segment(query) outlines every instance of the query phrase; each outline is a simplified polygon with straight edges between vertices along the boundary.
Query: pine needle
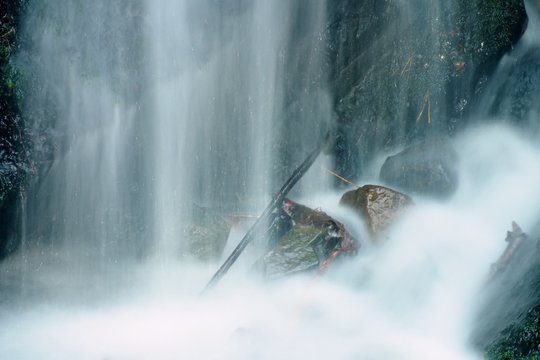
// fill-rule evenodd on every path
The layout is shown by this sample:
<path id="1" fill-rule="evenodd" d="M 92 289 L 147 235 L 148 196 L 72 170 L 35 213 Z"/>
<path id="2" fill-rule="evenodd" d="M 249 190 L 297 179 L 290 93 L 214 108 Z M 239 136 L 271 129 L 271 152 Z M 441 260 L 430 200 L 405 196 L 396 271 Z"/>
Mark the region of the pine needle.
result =
<path id="1" fill-rule="evenodd" d="M 410 56 L 404 67 L 401 72 L 400 77 L 402 77 L 405 72 L 406 71 L 410 71 L 412 64 L 412 56 Z"/>
<path id="2" fill-rule="evenodd" d="M 431 122 L 431 109 L 430 92 L 428 91 L 425 96 L 423 100 L 423 103 L 422 108 L 419 113 L 416 120 L 417 124 L 419 122 L 426 108 L 426 104 L 428 108 L 427 111 L 427 116 L 428 124 L 432 123 Z"/>
<path id="3" fill-rule="evenodd" d="M 427 114 L 428 124 L 431 124 L 431 105 L 429 93 L 428 91 L 428 112 Z"/>
<path id="4" fill-rule="evenodd" d="M 339 175 L 331 170 L 323 166 L 322 168 L 330 174 L 335 177 L 351 186 L 355 187 L 357 189 L 361 187 L 358 185 Z"/>
<path id="5" fill-rule="evenodd" d="M 424 100 L 423 105 L 421 111 L 420 111 L 416 120 L 417 124 L 419 122 L 422 116 L 425 109 L 426 103 Z"/>

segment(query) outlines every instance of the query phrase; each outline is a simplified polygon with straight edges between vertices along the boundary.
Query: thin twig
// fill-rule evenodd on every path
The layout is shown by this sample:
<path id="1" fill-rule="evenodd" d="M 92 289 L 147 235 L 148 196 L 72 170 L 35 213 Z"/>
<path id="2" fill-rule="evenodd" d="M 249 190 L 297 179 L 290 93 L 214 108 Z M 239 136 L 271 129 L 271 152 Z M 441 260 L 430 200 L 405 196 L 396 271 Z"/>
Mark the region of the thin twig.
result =
<path id="1" fill-rule="evenodd" d="M 323 166 L 322 167 L 323 169 L 333 176 L 334 176 L 344 182 L 358 189 L 360 186 L 339 175 L 331 170 Z"/>
<path id="2" fill-rule="evenodd" d="M 431 105 L 429 91 L 428 93 L 428 99 L 427 97 L 428 103 L 428 112 L 427 114 L 428 124 L 431 124 Z"/>

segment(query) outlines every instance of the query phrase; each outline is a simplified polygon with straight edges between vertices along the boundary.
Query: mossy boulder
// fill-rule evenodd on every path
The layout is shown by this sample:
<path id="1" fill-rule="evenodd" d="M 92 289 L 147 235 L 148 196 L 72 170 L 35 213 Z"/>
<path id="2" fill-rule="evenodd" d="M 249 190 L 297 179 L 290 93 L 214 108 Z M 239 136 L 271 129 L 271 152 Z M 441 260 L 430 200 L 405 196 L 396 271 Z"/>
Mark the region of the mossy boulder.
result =
<path id="1" fill-rule="evenodd" d="M 311 244 L 321 233 L 321 229 L 313 226 L 294 225 L 280 240 L 274 248 L 267 253 L 253 265 L 268 279 L 273 279 L 314 270 L 318 268 L 319 264 L 319 260 Z"/>
<path id="2" fill-rule="evenodd" d="M 283 200 L 281 209 L 275 219 L 280 220 L 270 222 L 270 228 L 264 233 L 268 238 L 270 248 L 263 257 L 256 262 L 254 266 L 266 279 L 272 279 L 300 273 L 318 270 L 320 275 L 333 263 L 335 258 L 343 254 L 353 255 L 357 253 L 360 247 L 360 243 L 346 229 L 344 225 L 321 210 L 312 209 L 287 198 Z M 268 234 L 279 235 L 278 240 Z"/>

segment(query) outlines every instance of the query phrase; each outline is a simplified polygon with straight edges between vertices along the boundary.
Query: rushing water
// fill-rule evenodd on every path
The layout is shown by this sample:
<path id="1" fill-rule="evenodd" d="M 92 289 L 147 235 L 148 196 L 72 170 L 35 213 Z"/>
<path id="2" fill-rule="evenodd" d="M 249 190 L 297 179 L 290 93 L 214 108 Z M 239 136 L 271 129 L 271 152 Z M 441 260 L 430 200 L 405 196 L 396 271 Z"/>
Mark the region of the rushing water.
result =
<path id="1" fill-rule="evenodd" d="M 215 291 L 202 298 L 199 294 L 219 263 L 200 264 L 188 258 L 179 224 L 190 220 L 192 204 L 221 207 L 224 212 L 249 207 L 255 212 L 316 143 L 331 117 L 330 103 L 322 85 L 322 33 L 325 19 L 324 2 L 232 1 L 33 1 L 26 27 L 39 58 L 27 65 L 42 83 L 27 112 L 51 118 L 46 109 L 55 109 L 51 130 L 59 134 L 55 158 L 42 183 L 37 184 L 27 204 L 25 250 L 0 263 L 0 357 L 8 359 L 278 359 L 282 358 L 345 359 L 482 359 L 468 343 L 474 309 L 491 264 L 504 248 L 504 236 L 514 219 L 526 230 L 532 228 L 540 212 L 540 148 L 527 132 L 502 125 L 481 126 L 463 133 L 453 141 L 459 156 L 459 189 L 453 197 L 443 203 L 420 198 L 379 247 L 366 244 L 359 255 L 335 268 L 322 280 L 306 276 L 266 285 L 249 273 L 254 259 L 247 253 Z M 340 194 L 327 190 L 328 177 L 316 163 L 294 195 L 342 220 L 352 232 L 361 236 L 366 231 L 356 217 L 337 205 Z M 233 228 L 229 248 L 241 237 L 241 230 Z M 538 32 L 532 25 L 525 40 Z"/>
<path id="2" fill-rule="evenodd" d="M 257 211 L 310 150 L 320 142 L 331 118 L 329 99 L 322 86 L 324 1 L 310 4 L 300 1 L 273 3 L 262 1 L 117 1 L 35 1 L 31 2 L 25 25 L 30 60 L 23 64 L 36 81 L 30 83 L 28 110 L 51 135 L 55 158 L 30 198 L 29 217 L 30 236 L 39 237 L 39 242 L 76 249 L 84 246 L 105 268 L 122 258 L 139 257 L 154 254 L 161 259 L 188 256 L 182 237 L 181 223 L 189 222 L 194 204 L 226 212 L 242 210 Z M 299 189 L 324 188 L 329 177 L 311 175 Z"/>
<path id="3" fill-rule="evenodd" d="M 540 133 L 538 118 L 540 114 L 540 104 L 537 99 L 540 95 L 540 19 L 540 3 L 532 1 L 526 2 L 528 17 L 528 28 L 523 37 L 517 45 L 514 51 L 506 55 L 501 61 L 493 80 L 484 96 L 482 103 L 479 109 L 480 116 L 487 116 L 499 118 L 503 121 L 511 121 L 518 124 L 523 128 L 529 129 L 530 132 L 536 135 Z"/>
<path id="4" fill-rule="evenodd" d="M 365 249 L 362 254 L 337 269 L 322 280 L 305 277 L 281 283 L 263 285 L 239 271 L 234 272 L 212 293 L 202 298 L 198 295 L 214 269 L 210 266 L 171 264 L 166 268 L 154 265 L 134 265 L 128 274 L 117 274 L 121 279 L 112 296 L 89 272 L 67 273 L 55 264 L 44 264 L 35 275 L 35 288 L 45 287 L 31 298 L 3 308 L 0 337 L 4 357 L 11 359 L 49 358 L 54 359 L 135 359 L 216 358 L 225 359 L 272 358 L 409 359 L 481 359 L 467 346 L 475 301 L 480 294 L 490 264 L 504 248 L 504 235 L 512 220 L 517 220 L 524 229 L 530 229 L 540 211 L 540 189 L 534 185 L 540 181 L 540 147 L 524 142 L 522 134 L 503 127 L 476 129 L 456 140 L 460 158 L 460 188 L 452 200 L 442 203 L 418 199 L 415 208 L 394 228 L 386 242 L 379 247 Z M 312 206 L 320 206 L 334 215 L 345 219 L 353 231 L 362 233 L 362 226 L 343 210 L 337 207 L 338 193 L 307 202 Z"/>

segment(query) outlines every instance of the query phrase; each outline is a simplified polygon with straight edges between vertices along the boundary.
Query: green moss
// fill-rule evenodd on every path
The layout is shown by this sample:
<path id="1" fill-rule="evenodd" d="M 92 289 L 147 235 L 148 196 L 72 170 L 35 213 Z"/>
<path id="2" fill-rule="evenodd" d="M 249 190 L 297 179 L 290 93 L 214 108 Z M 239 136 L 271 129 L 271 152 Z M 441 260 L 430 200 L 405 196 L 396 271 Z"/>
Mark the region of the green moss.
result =
<path id="1" fill-rule="evenodd" d="M 184 238 L 188 245 L 188 255 L 198 260 L 203 261 L 216 260 L 220 258 L 227 241 L 230 230 L 230 225 L 222 217 L 208 209 L 194 206 L 193 221 L 188 224 L 184 224 L 183 231 Z"/>
<path id="2" fill-rule="evenodd" d="M 310 243 L 314 238 L 320 234 L 320 229 L 312 226 L 307 226 L 295 225 L 290 231 L 285 234 L 276 246 L 254 265 L 263 272 L 266 278 L 272 279 L 316 269 L 319 264 L 318 259 Z"/>
<path id="3" fill-rule="evenodd" d="M 464 0 L 460 4 L 460 11 L 457 13 L 456 20 L 459 32 L 457 37 L 462 44 L 463 52 L 465 56 L 474 61 L 481 62 L 488 58 L 500 55 L 510 49 L 522 33 L 526 15 L 523 1 L 519 0 L 504 1 L 500 0 L 466 1 Z"/>
<path id="4" fill-rule="evenodd" d="M 520 321 L 506 329 L 501 339 L 489 347 L 486 352 L 486 359 L 495 360 L 507 360 L 530 359 L 540 359 L 540 304 L 530 310 Z"/>

